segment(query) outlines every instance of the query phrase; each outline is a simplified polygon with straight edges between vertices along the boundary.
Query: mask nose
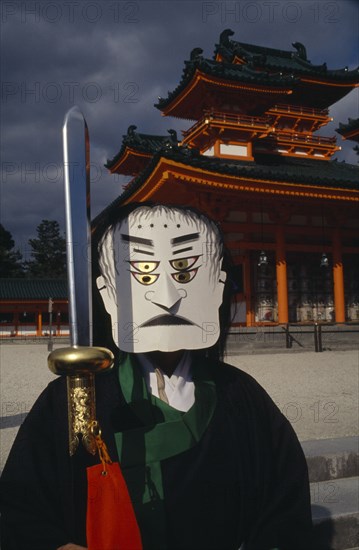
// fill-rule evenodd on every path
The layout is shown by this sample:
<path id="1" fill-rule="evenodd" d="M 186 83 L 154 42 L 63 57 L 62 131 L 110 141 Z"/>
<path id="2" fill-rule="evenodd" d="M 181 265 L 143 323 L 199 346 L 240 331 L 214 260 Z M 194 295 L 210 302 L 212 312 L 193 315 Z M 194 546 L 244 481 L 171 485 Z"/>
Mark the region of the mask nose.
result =
<path id="1" fill-rule="evenodd" d="M 159 281 L 158 287 L 156 291 L 152 294 L 150 298 L 151 302 L 159 306 L 168 310 L 174 307 L 182 298 L 172 282 L 172 280 L 168 274 L 164 274 L 161 281 Z"/>

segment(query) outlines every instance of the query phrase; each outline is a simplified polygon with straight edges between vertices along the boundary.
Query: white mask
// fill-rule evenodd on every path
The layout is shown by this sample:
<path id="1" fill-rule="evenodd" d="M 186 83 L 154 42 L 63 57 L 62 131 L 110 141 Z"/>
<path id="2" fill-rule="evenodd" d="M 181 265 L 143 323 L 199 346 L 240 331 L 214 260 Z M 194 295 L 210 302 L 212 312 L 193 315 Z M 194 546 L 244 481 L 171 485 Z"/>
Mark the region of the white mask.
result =
<path id="1" fill-rule="evenodd" d="M 114 341 L 121 350 L 128 352 L 142 353 L 156 350 L 169 352 L 181 349 L 198 349 L 207 348 L 215 344 L 219 337 L 219 308 L 222 302 L 223 292 L 226 275 L 221 269 L 221 265 L 218 237 L 212 228 L 192 214 L 187 216 L 186 212 L 159 206 L 153 208 L 141 207 L 132 213 L 101 242 L 101 267 L 103 275 L 96 281 L 106 308 L 111 317 Z"/>

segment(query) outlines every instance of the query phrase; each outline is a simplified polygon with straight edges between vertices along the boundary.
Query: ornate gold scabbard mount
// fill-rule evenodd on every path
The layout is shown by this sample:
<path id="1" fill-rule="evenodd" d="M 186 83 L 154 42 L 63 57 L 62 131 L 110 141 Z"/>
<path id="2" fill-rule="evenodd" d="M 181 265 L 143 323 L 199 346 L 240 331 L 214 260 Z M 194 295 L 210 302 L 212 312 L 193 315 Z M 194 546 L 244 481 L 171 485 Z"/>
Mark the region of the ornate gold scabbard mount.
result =
<path id="1" fill-rule="evenodd" d="M 67 381 L 68 419 L 69 441 L 69 452 L 71 456 L 76 452 L 81 437 L 84 446 L 89 453 L 95 454 L 97 449 L 94 436 L 91 432 L 91 426 L 96 420 L 96 413 L 95 384 L 94 380 L 95 374 L 105 372 L 113 367 L 114 357 L 111 351 L 105 348 L 81 346 L 74 346 L 67 348 L 61 348 L 53 351 L 48 358 L 49 369 L 56 375 L 66 375 Z"/>

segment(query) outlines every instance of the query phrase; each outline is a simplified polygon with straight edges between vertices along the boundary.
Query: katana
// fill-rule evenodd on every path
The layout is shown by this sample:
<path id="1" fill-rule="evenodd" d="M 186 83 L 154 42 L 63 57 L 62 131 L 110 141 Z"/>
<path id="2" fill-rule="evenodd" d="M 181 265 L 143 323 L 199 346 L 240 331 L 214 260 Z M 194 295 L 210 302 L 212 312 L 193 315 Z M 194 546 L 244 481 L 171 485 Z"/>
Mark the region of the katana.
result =
<path id="1" fill-rule="evenodd" d="M 91 243 L 90 222 L 91 218 L 90 181 L 89 136 L 87 124 L 80 110 L 75 105 L 65 116 L 63 128 L 64 182 L 65 198 L 67 268 L 68 276 L 70 332 L 72 346 L 91 346 L 92 342 L 91 331 L 92 320 L 91 279 Z"/>
<path id="2" fill-rule="evenodd" d="M 113 353 L 106 348 L 92 347 L 92 294 L 91 261 L 90 170 L 88 126 L 79 108 L 75 106 L 66 113 L 63 129 L 64 173 L 66 228 L 67 273 L 69 298 L 69 318 L 71 347 L 55 350 L 47 357 L 50 370 L 56 374 L 67 376 L 68 419 L 69 435 L 69 451 L 72 456 L 78 447 L 80 438 L 85 447 L 91 454 L 95 454 L 97 450 L 92 428 L 97 425 L 95 405 L 95 391 L 94 374 L 110 369 L 113 364 Z"/>

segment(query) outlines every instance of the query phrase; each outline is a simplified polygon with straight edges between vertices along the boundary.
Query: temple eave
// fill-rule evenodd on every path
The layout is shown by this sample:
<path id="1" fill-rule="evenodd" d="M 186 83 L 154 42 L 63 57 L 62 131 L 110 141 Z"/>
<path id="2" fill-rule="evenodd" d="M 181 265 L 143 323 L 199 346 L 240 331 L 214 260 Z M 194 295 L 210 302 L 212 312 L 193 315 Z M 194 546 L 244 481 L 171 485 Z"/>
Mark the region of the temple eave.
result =
<path id="1" fill-rule="evenodd" d="M 169 195 L 176 196 L 176 201 L 188 191 L 193 195 L 193 186 L 202 190 L 229 193 L 234 193 L 238 200 L 238 193 L 253 194 L 263 193 L 277 196 L 307 199 L 320 199 L 325 198 L 329 200 L 359 202 L 359 190 L 351 184 L 346 185 L 344 181 L 339 184 L 333 179 L 322 177 L 322 186 L 312 182 L 317 178 L 314 173 L 306 181 L 305 176 L 294 181 L 287 178 L 282 173 L 281 180 L 274 174 L 273 179 L 258 176 L 258 172 L 262 171 L 268 175 L 268 166 L 255 165 L 252 170 L 257 171 L 257 175 L 244 175 L 239 173 L 233 174 L 206 169 L 203 165 L 197 167 L 175 160 L 161 157 L 152 171 L 143 178 L 139 177 L 142 181 L 134 182 L 132 189 L 128 188 L 123 204 L 134 201 L 157 200 L 155 201 L 168 200 Z M 242 168 L 247 171 L 251 168 L 247 162 Z"/>
<path id="2" fill-rule="evenodd" d="M 116 161 L 111 164 L 108 163 L 106 166 L 109 170 L 111 174 L 118 173 L 116 174 L 131 175 L 129 176 L 137 175 L 141 172 L 145 165 L 151 160 L 152 156 L 150 153 L 145 153 L 126 147 L 125 149 L 116 160 Z M 138 165 L 141 168 L 137 168 Z"/>

